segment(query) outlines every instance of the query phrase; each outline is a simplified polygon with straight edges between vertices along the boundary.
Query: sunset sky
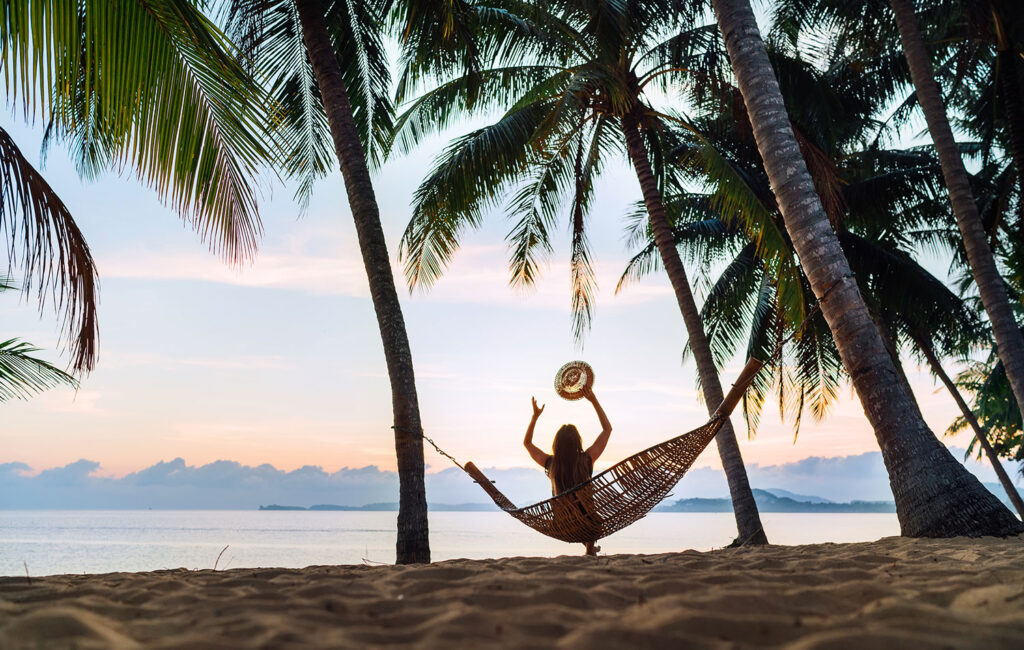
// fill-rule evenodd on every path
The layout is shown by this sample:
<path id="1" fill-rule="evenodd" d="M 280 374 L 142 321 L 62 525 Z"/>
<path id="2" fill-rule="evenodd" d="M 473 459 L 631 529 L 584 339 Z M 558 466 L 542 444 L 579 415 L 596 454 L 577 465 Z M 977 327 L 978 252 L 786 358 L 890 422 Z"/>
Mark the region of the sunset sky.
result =
<path id="1" fill-rule="evenodd" d="M 37 471 L 85 458 L 100 462 L 99 475 L 118 476 L 179 456 L 196 465 L 222 459 L 289 469 L 315 464 L 331 471 L 344 467 L 394 467 L 389 390 L 379 337 L 339 173 L 318 184 L 308 213 L 301 217 L 288 188 L 268 183 L 261 209 L 266 235 L 255 263 L 240 269 L 226 267 L 148 190 L 113 174 L 94 182 L 80 181 L 63 150 L 53 149 L 43 173 L 73 212 L 93 250 L 101 276 L 101 354 L 98 369 L 83 380 L 80 391 L 54 390 L 32 400 L 3 404 L 0 419 L 0 463 L 20 461 Z M 684 326 L 666 279 L 657 276 L 614 296 L 614 286 L 629 256 L 623 242 L 623 214 L 640 193 L 627 167 L 611 165 L 600 186 L 589 225 L 600 286 L 594 325 L 580 352 L 570 332 L 567 232 L 563 232 L 537 291 L 524 295 L 509 289 L 504 238 L 510 224 L 497 212 L 482 230 L 468 236 L 449 273 L 430 293 L 402 294 L 426 432 L 457 457 L 488 466 L 512 467 L 530 464 L 520 440 L 530 415 L 530 395 L 548 404 L 537 431 L 543 445 L 561 422 L 576 422 L 587 438 L 597 434 L 597 419 L 585 403 L 560 401 L 551 388 L 554 371 L 564 362 L 581 357 L 596 367 L 596 391 L 614 424 L 614 432 L 601 466 L 702 423 L 707 413 L 696 397 L 693 362 L 681 363 Z M 836 457 L 878 450 L 869 426 L 848 386 L 829 418 L 818 424 L 807 418 L 795 445 L 791 426 L 769 408 L 756 438 L 740 441 L 746 462 L 772 465 L 814 456 Z M 445 140 L 437 139 L 414 156 L 393 159 L 376 175 L 375 184 L 392 258 L 409 214 L 409 199 Z M 40 318 L 35 305 L 10 292 L 0 299 L 1 337 L 18 336 L 46 348 L 45 357 L 66 364 L 56 353 L 57 320 L 49 310 Z M 911 380 L 928 422 L 941 433 L 957 413 L 953 402 L 928 375 L 910 363 Z M 29 158 L 37 161 L 41 127 L 27 127 L 10 113 L 3 124 Z M 713 449 L 703 455 L 697 466 L 719 466 Z M 445 468 L 445 461 L 428 450 L 431 472 Z M 742 363 L 738 358 L 722 376 L 729 385 Z M 960 435 L 946 444 L 966 447 L 969 438 Z"/>

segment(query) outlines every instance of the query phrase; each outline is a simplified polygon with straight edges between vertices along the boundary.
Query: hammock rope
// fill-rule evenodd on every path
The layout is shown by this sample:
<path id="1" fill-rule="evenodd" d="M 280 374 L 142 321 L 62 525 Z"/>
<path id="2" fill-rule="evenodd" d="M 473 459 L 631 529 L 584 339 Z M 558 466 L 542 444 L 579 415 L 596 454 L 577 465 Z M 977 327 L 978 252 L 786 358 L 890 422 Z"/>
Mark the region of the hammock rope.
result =
<path id="1" fill-rule="evenodd" d="M 706 423 L 693 430 L 650 447 L 619 462 L 582 483 L 544 501 L 520 508 L 510 500 L 471 462 L 461 464 L 421 431 L 416 432 L 440 454 L 464 471 L 479 484 L 499 508 L 524 524 L 547 536 L 567 542 L 595 542 L 643 518 L 667 496 L 721 429 L 763 366 L 781 357 L 784 346 L 802 333 L 833 289 L 845 280 L 853 278 L 853 274 L 847 274 L 833 282 L 815 302 L 814 306 L 789 336 L 779 342 L 767 362 L 750 358 L 724 400 Z"/>

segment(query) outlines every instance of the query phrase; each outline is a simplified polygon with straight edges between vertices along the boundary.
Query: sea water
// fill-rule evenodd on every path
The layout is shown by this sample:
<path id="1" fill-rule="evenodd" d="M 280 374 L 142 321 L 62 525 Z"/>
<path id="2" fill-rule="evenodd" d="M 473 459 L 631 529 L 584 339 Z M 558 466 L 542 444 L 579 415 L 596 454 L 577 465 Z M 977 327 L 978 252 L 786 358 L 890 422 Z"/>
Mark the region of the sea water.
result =
<path id="1" fill-rule="evenodd" d="M 139 571 L 178 568 L 303 567 L 313 565 L 394 563 L 396 512 L 292 511 L 83 511 L 0 511 L 0 575 L 39 575 Z M 434 560 L 461 558 L 481 559 L 515 556 L 551 556 L 582 553 L 582 545 L 565 544 L 540 535 L 501 512 L 432 512 L 429 516 L 431 553 Z M 732 513 L 655 513 L 600 542 L 604 553 L 661 553 L 692 549 L 704 551 L 727 545 L 737 535 Z M 853 514 L 761 513 L 765 529 L 772 543 L 792 545 L 815 543 L 868 541 L 900 533 L 895 514 Z"/>

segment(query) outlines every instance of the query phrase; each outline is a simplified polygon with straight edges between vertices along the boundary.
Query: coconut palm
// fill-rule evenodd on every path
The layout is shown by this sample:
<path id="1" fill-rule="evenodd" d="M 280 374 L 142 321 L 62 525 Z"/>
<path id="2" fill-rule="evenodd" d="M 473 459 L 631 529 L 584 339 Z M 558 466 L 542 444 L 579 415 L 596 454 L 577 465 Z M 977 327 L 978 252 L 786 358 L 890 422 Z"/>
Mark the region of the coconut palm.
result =
<path id="1" fill-rule="evenodd" d="M 673 215 L 675 237 L 690 259 L 723 263 L 724 269 L 712 284 L 702 312 L 718 365 L 728 362 L 746 338 L 746 354 L 768 360 L 743 405 L 749 428 L 754 430 L 766 394 L 774 385 L 782 410 L 792 410 L 797 431 L 806 405 L 817 419 L 824 416 L 837 393 L 842 364 L 823 319 L 812 313 L 815 297 L 795 260 L 737 88 L 724 82 L 706 88 L 689 99 L 700 110 L 691 127 L 700 131 L 699 139 L 680 132 L 680 146 L 669 154 L 666 203 Z M 827 58 L 816 66 L 777 45 L 769 49 L 796 133 L 821 196 L 827 197 L 829 217 L 839 231 L 841 243 L 868 258 L 879 253 L 869 245 L 907 245 L 906 234 L 942 213 L 943 204 L 935 199 L 937 167 L 927 152 L 883 149 L 877 145 L 879 122 L 874 117 L 879 78 L 884 78 L 892 62 L 884 58 L 855 69 L 840 57 Z M 646 245 L 628 265 L 618 288 L 653 267 L 655 248 L 648 229 L 637 219 L 629 240 Z M 708 174 L 693 152 L 709 142 L 731 166 L 733 175 Z M 758 229 L 741 228 L 744 216 L 733 211 L 733 206 L 756 206 L 760 212 Z M 784 342 L 796 327 L 800 334 L 790 343 Z M 773 351 L 781 345 L 782 358 L 773 358 Z M 854 271 L 868 261 L 858 259 Z M 686 189 L 701 186 L 707 193 Z M 754 200 L 741 200 L 744 193 Z"/>
<path id="2" fill-rule="evenodd" d="M 77 387 L 77 380 L 71 375 L 48 362 L 33 355 L 40 350 L 29 343 L 13 338 L 0 342 L 0 403 L 17 398 L 26 399 L 38 393 L 61 385 Z M 0 277 L 0 293 L 17 288 L 10 279 Z"/>
<path id="3" fill-rule="evenodd" d="M 714 411 L 724 395 L 684 267 L 674 246 L 660 191 L 660 165 L 667 123 L 685 121 L 655 108 L 650 90 L 664 90 L 686 78 L 713 83 L 712 71 L 720 66 L 720 50 L 705 47 L 716 42 L 712 26 L 694 26 L 697 8 L 690 2 L 671 0 L 601 3 L 560 0 L 541 4 L 497 1 L 472 3 L 475 44 L 488 66 L 464 71 L 453 65 L 421 66 L 450 72 L 430 90 L 411 100 L 396 127 L 398 146 L 408 148 L 463 115 L 504 109 L 498 122 L 458 138 L 441 156 L 415 195 L 413 216 L 403 238 L 401 250 L 410 287 L 428 286 L 439 277 L 466 229 L 479 225 L 485 210 L 509 196 L 508 213 L 517 222 L 510 233 L 512 284 L 529 286 L 536 277 L 539 260 L 551 250 L 549 234 L 564 204 L 572 218 L 571 274 L 574 335 L 581 337 L 589 325 L 595 287 L 585 225 L 592 204 L 594 181 L 610 157 L 625 152 L 639 180 L 648 218 L 683 317 L 709 412 Z M 716 439 L 729 482 L 741 543 L 766 543 L 733 428 L 728 423 Z M 413 93 L 413 74 L 406 73 L 402 92 Z M 722 165 L 710 148 L 706 164 Z"/>
<path id="4" fill-rule="evenodd" d="M 1008 126 L 1007 150 L 1015 152 L 1014 131 L 1024 129 L 1024 124 L 1011 119 L 1021 108 L 1016 59 L 1024 44 L 1020 39 L 1024 27 L 1014 10 L 1003 0 L 927 2 L 904 0 L 881 1 L 841 2 L 834 0 L 788 0 L 787 18 L 802 14 L 803 18 L 790 21 L 795 25 L 815 23 L 827 32 L 840 32 L 847 46 L 873 52 L 898 38 L 909 66 L 909 77 L 915 92 L 903 107 L 920 106 L 938 152 L 950 198 L 964 244 L 969 265 L 999 344 L 999 354 L 1007 362 L 1012 385 L 1018 398 L 1024 393 L 1024 339 L 1016 329 L 997 264 L 970 188 L 969 177 L 956 142 L 928 49 L 935 49 L 955 106 L 968 109 L 972 117 L 963 122 L 991 140 L 993 105 L 983 106 L 995 96 L 990 92 L 977 96 L 979 68 L 987 68 L 988 83 L 998 80 L 1004 92 L 999 96 L 1005 108 L 1002 124 Z M 916 11 L 920 9 L 930 37 L 925 38 Z M 1001 70 L 990 59 L 1013 62 Z M 994 57 L 980 43 L 991 39 Z M 892 79 L 896 89 L 905 78 L 902 74 Z M 860 36 L 849 36 L 854 24 Z M 892 13 L 897 31 L 893 34 Z"/>
<path id="5" fill-rule="evenodd" d="M 875 432 L 890 479 L 903 534 L 910 536 L 945 536 L 969 534 L 1015 534 L 1024 528 L 948 451 L 930 431 L 910 393 L 900 379 L 890 355 L 852 276 L 851 270 L 805 162 L 786 109 L 786 105 L 748 0 L 711 0 L 761 156 L 788 233 L 816 297 L 833 288 L 821 308 L 841 356 Z"/>
<path id="6" fill-rule="evenodd" d="M 398 563 L 430 562 L 421 423 L 410 347 L 396 290 L 370 172 L 390 132 L 392 114 L 389 92 L 390 79 L 383 41 L 388 3 L 375 0 L 353 3 L 312 0 L 232 0 L 227 15 L 229 29 L 259 75 L 268 80 L 271 92 L 285 111 L 280 131 L 280 165 L 287 176 L 297 180 L 300 200 L 307 196 L 316 179 L 327 174 L 335 165 L 340 165 L 376 312 L 391 385 L 395 440 L 400 487 L 396 550 Z"/>
<path id="7" fill-rule="evenodd" d="M 1020 410 L 989 332 L 982 339 L 991 351 L 983 361 L 969 360 L 966 368 L 952 380 L 948 377 L 939 377 L 946 386 L 953 385 L 950 390 L 962 390 L 973 398 L 969 409 L 963 396 L 958 400 L 963 414 L 946 430 L 950 435 L 969 427 L 975 431 L 980 452 L 971 441 L 967 454 L 977 451 L 991 458 L 1000 456 L 1018 461 L 1024 461 L 1024 451 Z M 1008 226 L 1003 239 L 995 239 L 1007 281 L 1007 287 L 1019 326 L 1024 330 L 1024 307 L 1021 300 L 1021 289 L 1024 285 L 1024 238 L 1015 236 L 1024 221 L 1020 212 L 1014 209 L 1013 165 L 1000 165 L 985 166 L 974 179 L 976 191 L 985 223 L 1002 223 Z M 971 280 L 968 276 L 960 279 L 960 287 L 969 286 Z M 999 479 L 1005 485 L 1011 482 L 1000 472 Z M 1018 495 L 1014 505 L 1020 500 Z"/>
<path id="8" fill-rule="evenodd" d="M 968 264 L 979 292 L 982 304 L 989 318 L 1003 369 L 1018 403 L 1024 400 L 1024 336 L 1016 320 L 980 211 L 971 190 L 970 180 L 954 138 L 951 124 L 947 114 L 912 0 L 890 0 L 919 102 L 938 152 L 950 198 L 962 238 Z M 1010 153 L 1015 155 L 1018 176 L 1024 169 L 1020 164 L 1024 158 L 1019 158 L 1022 134 L 1015 132 L 1024 127 L 1020 119 L 1021 104 L 1020 90 L 1016 83 L 1019 78 L 1007 28 L 1007 18 L 1017 13 L 998 2 L 984 3 L 990 10 L 999 53 L 1003 62 L 1009 64 L 1003 75 L 1003 96 L 1010 111 L 1007 122 L 1011 139 Z M 1020 50 L 1024 43 L 1016 42 L 1013 49 Z"/>
<path id="9" fill-rule="evenodd" d="M 258 163 L 267 155 L 261 140 L 270 121 L 257 89 L 233 58 L 230 44 L 195 3 L 188 0 L 33 0 L 29 2 L 3 1 L 0 16 L 0 45 L 4 52 L 8 101 L 29 120 L 41 120 L 46 126 L 45 144 L 67 144 L 80 173 L 89 179 L 107 170 L 131 173 L 179 212 L 212 248 L 232 262 L 252 255 L 261 229 L 255 199 Z M 96 273 L 88 247 L 65 205 L 26 159 L 6 132 L 0 132 L 0 232 L 6 233 L 10 267 L 23 273 L 25 292 L 35 292 L 42 307 L 48 300 L 63 313 L 74 371 L 91 370 L 97 355 Z"/>
<path id="10" fill-rule="evenodd" d="M 782 42 L 768 48 L 794 125 L 822 194 L 831 197 L 829 214 L 893 362 L 909 390 L 899 353 L 906 341 L 943 382 L 969 421 L 977 422 L 942 366 L 940 355 L 959 356 L 985 339 L 976 317 L 960 298 L 913 260 L 912 251 L 921 246 L 957 249 L 947 203 L 941 193 L 941 171 L 929 147 L 888 151 L 877 144 L 890 121 L 872 120 L 878 79 L 892 63 L 891 56 L 858 61 L 856 68 L 835 52 L 812 66 L 796 50 L 790 55 Z M 725 268 L 713 283 L 701 312 L 719 368 L 732 359 L 745 338 L 747 355 L 769 360 L 743 402 L 749 431 L 754 432 L 768 391 L 775 389 L 781 411 L 792 413 L 797 434 L 805 406 L 819 420 L 837 396 L 843 366 L 823 320 L 818 316 L 804 323 L 814 298 L 797 266 L 771 263 L 773 257 L 792 256 L 791 245 L 785 251 L 767 250 L 736 225 L 739 216 L 722 210 L 716 196 L 736 191 L 735 186 L 690 165 L 685 144 L 669 158 L 680 160 L 669 177 L 666 204 L 672 216 L 675 242 L 690 259 L 723 261 Z M 705 109 L 698 119 L 704 142 L 710 142 L 729 160 L 751 194 L 770 207 L 779 221 L 763 167 L 742 117 L 723 109 L 737 91 L 726 83 L 713 87 L 717 98 L 695 97 L 693 102 Z M 642 219 L 636 218 L 629 240 L 645 244 L 626 269 L 619 287 L 656 267 L 656 248 Z M 975 433 L 1015 507 L 1024 515 L 1024 506 L 981 427 L 975 425 Z M 977 184 L 984 191 L 986 211 L 1006 208 L 1005 172 L 992 179 L 983 176 Z M 778 287 L 801 286 L 800 300 L 795 311 Z M 705 194 L 684 189 L 695 182 L 714 193 Z"/>
<path id="11" fill-rule="evenodd" d="M 973 397 L 969 411 L 974 415 L 979 427 L 987 434 L 996 455 L 1022 463 L 1022 473 L 1024 473 L 1024 427 L 1019 406 L 1013 396 L 999 358 L 992 352 L 985 360 L 969 363 L 967 367 L 957 375 L 954 381 L 956 387 Z M 951 435 L 961 432 L 969 426 L 973 428 L 974 424 L 967 419 L 966 415 L 958 418 L 948 427 L 947 434 Z M 968 454 L 977 452 L 973 440 L 967 449 Z"/>
<path id="12" fill-rule="evenodd" d="M 951 109 L 962 117 L 954 122 L 959 130 L 976 137 L 983 146 L 983 158 L 986 162 L 1004 154 L 1016 170 L 1018 204 L 1024 205 L 1024 58 L 1024 17 L 1006 0 L 972 0 L 968 2 L 948 0 L 922 17 L 929 19 L 941 18 L 939 25 L 945 29 L 938 31 L 928 25 L 924 26 L 942 50 L 953 49 L 943 66 L 943 74 L 937 76 L 949 99 Z"/>

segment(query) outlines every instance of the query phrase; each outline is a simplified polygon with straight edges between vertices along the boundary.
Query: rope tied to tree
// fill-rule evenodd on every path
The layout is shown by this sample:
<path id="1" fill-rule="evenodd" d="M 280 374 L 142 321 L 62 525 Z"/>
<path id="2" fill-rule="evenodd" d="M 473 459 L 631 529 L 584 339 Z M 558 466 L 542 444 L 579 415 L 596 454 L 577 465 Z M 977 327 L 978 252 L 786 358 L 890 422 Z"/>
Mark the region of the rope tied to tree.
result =
<path id="1" fill-rule="evenodd" d="M 451 455 L 438 446 L 432 439 L 423 432 L 422 428 L 415 429 L 411 429 L 403 427 L 391 426 L 391 429 L 408 433 L 418 434 L 419 438 L 429 443 L 435 450 L 438 454 L 446 458 L 465 472 L 464 466 L 460 463 Z"/>

